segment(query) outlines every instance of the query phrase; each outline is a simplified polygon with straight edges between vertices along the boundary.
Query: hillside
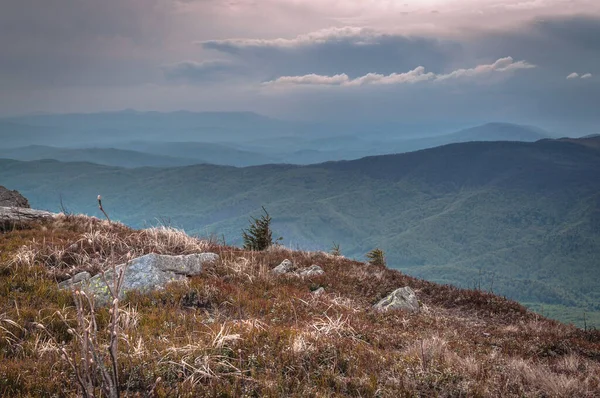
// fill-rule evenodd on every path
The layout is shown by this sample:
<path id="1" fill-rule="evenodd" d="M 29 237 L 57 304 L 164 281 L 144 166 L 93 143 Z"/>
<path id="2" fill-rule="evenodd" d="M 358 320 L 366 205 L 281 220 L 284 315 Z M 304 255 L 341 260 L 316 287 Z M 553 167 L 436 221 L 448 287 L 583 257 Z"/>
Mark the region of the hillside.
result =
<path id="1" fill-rule="evenodd" d="M 204 236 L 214 234 L 236 245 L 249 217 L 257 214 L 264 204 L 273 217 L 275 233 L 283 238 L 286 245 L 310 250 L 327 249 L 337 241 L 346 257 L 362 259 L 365 252 L 380 246 L 387 254 L 390 267 L 431 280 L 466 287 L 479 287 L 520 301 L 543 313 L 565 321 L 600 326 L 600 278 L 596 255 L 600 243 L 600 152 L 587 146 L 561 141 L 542 141 L 534 143 L 490 142 L 458 144 L 400 155 L 379 156 L 344 162 L 333 162 L 304 167 L 281 165 L 240 168 L 203 165 L 161 170 L 145 169 L 126 170 L 84 163 L 0 161 L 0 181 L 24 193 L 34 207 L 58 211 L 60 194 L 69 210 L 98 215 L 94 198 L 101 192 L 111 217 L 139 227 L 163 221 Z"/>
<path id="2" fill-rule="evenodd" d="M 85 148 L 81 149 L 61 148 L 37 145 L 29 145 L 31 146 L 7 149 L 0 149 L 0 158 L 12 159 L 25 161 L 51 159 L 58 160 L 65 162 L 88 162 L 103 165 L 131 168 L 144 167 L 172 167 L 196 164 L 201 163 L 209 163 L 200 159 L 188 159 L 181 157 L 171 157 L 145 153 L 137 151 L 109 148 Z"/>
<path id="3" fill-rule="evenodd" d="M 381 266 L 374 266 L 323 253 L 274 248 L 264 252 L 250 252 L 193 238 L 169 227 L 136 231 L 119 224 L 78 216 L 61 216 L 0 235 L 0 395 L 13 397 L 42 396 L 82 396 L 78 381 L 96 395 L 114 380 L 122 396 L 207 396 L 234 397 L 369 396 L 392 397 L 414 396 L 593 397 L 600 395 L 600 334 L 596 331 L 586 331 L 535 315 L 516 303 L 478 290 L 463 290 L 420 280 Z M 57 282 L 84 269 L 94 274 L 133 257 L 148 253 L 180 254 L 216 252 L 220 259 L 196 276 L 148 295 L 132 292 L 123 300 L 114 302 L 111 310 L 99 306 L 90 312 L 84 296 L 57 289 Z M 413 288 L 420 302 L 420 312 L 412 313 L 401 310 L 376 311 L 371 306 L 399 286 Z M 319 264 L 326 273 L 312 277 L 277 276 L 271 270 L 286 258 L 301 267 Z M 111 334 L 116 336 L 114 349 L 108 354 Z M 96 356 L 89 362 L 81 359 L 91 352 Z M 314 293 L 319 286 L 325 290 L 319 295 Z"/>

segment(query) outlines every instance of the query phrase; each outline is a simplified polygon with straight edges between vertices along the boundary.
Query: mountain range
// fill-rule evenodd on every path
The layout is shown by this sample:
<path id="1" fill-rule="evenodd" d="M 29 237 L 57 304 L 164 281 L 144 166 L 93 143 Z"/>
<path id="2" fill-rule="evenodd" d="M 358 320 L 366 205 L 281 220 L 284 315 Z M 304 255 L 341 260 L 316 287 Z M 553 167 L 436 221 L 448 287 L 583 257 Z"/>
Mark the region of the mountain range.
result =
<path id="1" fill-rule="evenodd" d="M 127 169 L 87 163 L 67 163 L 50 160 L 27 162 L 0 159 L 0 182 L 23 193 L 34 207 L 57 211 L 61 195 L 68 210 L 101 216 L 96 208 L 95 195 L 103 194 L 105 208 L 111 217 L 137 227 L 165 222 L 201 235 L 213 235 L 233 244 L 240 244 L 242 228 L 265 207 L 273 218 L 274 235 L 283 237 L 285 245 L 312 250 L 328 250 L 335 241 L 347 257 L 362 258 L 367 251 L 379 246 L 387 253 L 388 265 L 409 274 L 440 282 L 489 290 L 523 302 L 535 309 L 565 321 L 581 323 L 585 314 L 588 323 L 600 321 L 600 278 L 597 253 L 600 246 L 600 137 L 589 137 L 584 139 L 542 140 L 535 142 L 475 142 L 454 144 L 403 154 L 367 157 L 358 160 L 330 162 L 305 166 L 277 164 L 240 168 L 205 164 L 172 168 L 145 168 Z"/>

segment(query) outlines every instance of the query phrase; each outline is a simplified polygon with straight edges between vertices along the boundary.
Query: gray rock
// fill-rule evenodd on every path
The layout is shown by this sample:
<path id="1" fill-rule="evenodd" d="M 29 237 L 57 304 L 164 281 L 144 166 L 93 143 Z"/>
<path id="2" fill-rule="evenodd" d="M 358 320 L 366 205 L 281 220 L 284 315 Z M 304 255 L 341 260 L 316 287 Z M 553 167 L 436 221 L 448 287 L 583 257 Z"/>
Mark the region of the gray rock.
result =
<path id="1" fill-rule="evenodd" d="M 312 265 L 312 266 L 298 270 L 298 275 L 302 277 L 317 276 L 322 275 L 325 273 L 323 269 L 320 266 L 316 265 Z"/>
<path id="2" fill-rule="evenodd" d="M 219 260 L 219 255 L 212 253 L 197 254 L 176 256 L 149 254 L 132 260 L 127 265 L 122 264 L 114 268 L 119 273 L 125 268 L 123 283 L 119 298 L 123 298 L 127 292 L 136 290 L 142 292 L 146 292 L 163 289 L 167 283 L 186 279 L 186 277 L 201 274 L 204 266 Z M 95 296 L 98 305 L 105 305 L 111 302 L 112 298 L 106 282 L 112 286 L 115 272 L 111 269 L 103 273 L 87 279 L 82 275 L 78 274 L 73 278 L 61 284 L 65 287 L 80 288 Z"/>
<path id="3" fill-rule="evenodd" d="M 289 259 L 285 259 L 276 267 L 271 270 L 272 273 L 281 275 L 293 272 L 294 268 L 294 267 L 293 263 Z"/>
<path id="4" fill-rule="evenodd" d="M 374 306 L 375 309 L 380 311 L 395 310 L 399 309 L 414 312 L 419 312 L 419 303 L 415 292 L 409 287 L 403 287 L 394 291 Z"/>
<path id="5" fill-rule="evenodd" d="M 27 222 L 40 220 L 54 217 L 56 214 L 48 212 L 21 207 L 0 207 L 0 223 L 7 225 L 13 224 L 18 225 Z"/>
<path id="6" fill-rule="evenodd" d="M 8 189 L 3 186 L 0 186 L 0 207 L 11 207 L 26 208 L 30 208 L 28 200 L 24 197 L 17 191 L 14 190 L 12 191 Z"/>
<path id="7" fill-rule="evenodd" d="M 319 287 L 318 289 L 312 292 L 312 295 L 316 296 L 320 296 L 324 294 L 325 294 L 325 289 L 323 287 Z"/>

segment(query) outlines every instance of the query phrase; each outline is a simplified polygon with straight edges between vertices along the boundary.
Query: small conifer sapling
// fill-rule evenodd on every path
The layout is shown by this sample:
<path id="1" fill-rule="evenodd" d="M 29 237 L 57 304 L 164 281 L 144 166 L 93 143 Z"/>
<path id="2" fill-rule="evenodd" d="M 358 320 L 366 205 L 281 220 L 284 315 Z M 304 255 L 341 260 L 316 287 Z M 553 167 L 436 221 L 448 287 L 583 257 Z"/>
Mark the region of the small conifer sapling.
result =
<path id="1" fill-rule="evenodd" d="M 386 265 L 386 263 L 384 251 L 378 248 L 375 248 L 365 255 L 369 263 L 373 265 L 384 266 Z"/>
<path id="2" fill-rule="evenodd" d="M 271 217 L 263 206 L 262 208 L 265 213 L 258 218 L 252 217 L 249 228 L 242 231 L 244 245 L 244 249 L 249 250 L 260 251 L 264 250 L 273 245 L 272 232 L 270 228 Z"/>

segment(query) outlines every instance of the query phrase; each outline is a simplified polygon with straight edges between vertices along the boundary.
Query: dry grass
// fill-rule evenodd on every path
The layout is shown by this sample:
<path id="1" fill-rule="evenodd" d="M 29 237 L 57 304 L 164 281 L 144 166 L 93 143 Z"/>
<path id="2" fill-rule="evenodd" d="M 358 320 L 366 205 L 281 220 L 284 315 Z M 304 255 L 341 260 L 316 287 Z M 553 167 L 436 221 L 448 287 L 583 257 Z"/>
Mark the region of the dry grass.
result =
<path id="1" fill-rule="evenodd" d="M 132 294 L 112 312 L 107 308 L 95 309 L 98 348 L 104 350 L 111 345 L 109 327 L 115 320 L 118 333 L 118 384 L 123 396 L 268 396 L 377 396 L 381 397 L 448 396 L 600 397 L 600 332 L 582 330 L 534 315 L 516 303 L 479 291 L 463 290 L 422 281 L 379 266 L 367 265 L 324 253 L 295 252 L 279 246 L 263 252 L 248 252 L 188 236 L 182 231 L 163 227 L 136 231 L 119 224 L 87 217 L 63 216 L 55 220 L 0 234 L 0 396 L 78 396 L 78 382 L 65 357 L 80 350 L 78 304 L 70 294 L 57 290 L 57 282 L 83 269 L 95 273 L 114 262 L 149 253 L 182 254 L 215 251 L 222 258 L 202 275 L 153 294 Z M 401 285 L 414 288 L 425 310 L 417 314 L 372 311 L 370 306 Z M 319 263 L 326 275 L 306 279 L 274 277 L 269 271 L 286 257 L 302 268 Z M 310 292 L 322 286 L 327 293 L 316 297 Z"/>

